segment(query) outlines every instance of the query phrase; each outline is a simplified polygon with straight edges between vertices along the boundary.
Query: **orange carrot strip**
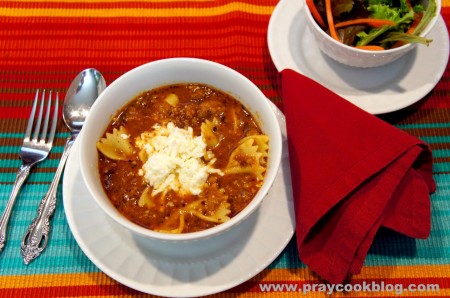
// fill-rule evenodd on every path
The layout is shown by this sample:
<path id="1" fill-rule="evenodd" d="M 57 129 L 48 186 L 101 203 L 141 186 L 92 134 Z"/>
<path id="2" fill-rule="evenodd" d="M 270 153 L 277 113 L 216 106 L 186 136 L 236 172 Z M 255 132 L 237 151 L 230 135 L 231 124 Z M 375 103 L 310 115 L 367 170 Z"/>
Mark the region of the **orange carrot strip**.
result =
<path id="1" fill-rule="evenodd" d="M 423 16 L 423 13 L 419 13 L 421 14 L 414 14 L 414 18 L 413 22 L 410 27 L 407 31 L 406 33 L 411 34 L 412 34 L 417 26 L 420 22 Z"/>
<path id="2" fill-rule="evenodd" d="M 411 11 L 412 7 L 410 0 L 406 0 L 406 4 L 407 4 L 409 11 L 410 9 Z"/>
<path id="3" fill-rule="evenodd" d="M 325 4 L 327 20 L 331 37 L 339 42 L 341 42 L 341 41 L 337 35 L 336 30 L 334 25 L 334 21 L 332 11 L 331 4 L 331 0 L 325 0 Z"/>
<path id="4" fill-rule="evenodd" d="M 336 29 L 348 26 L 363 24 L 366 24 L 373 27 L 377 27 L 378 28 L 383 26 L 384 25 L 394 26 L 396 23 L 390 20 L 383 19 L 365 18 L 358 18 L 360 19 L 356 19 L 340 22 L 341 23 L 336 23 L 335 26 Z"/>
<path id="5" fill-rule="evenodd" d="M 413 22 L 410 27 L 406 32 L 406 34 L 412 34 L 417 26 L 420 22 L 423 16 L 423 13 L 417 14 L 415 12 Z M 407 44 L 403 41 L 396 41 L 392 47 L 393 48 L 399 47 L 405 45 L 403 44 Z"/>
<path id="6" fill-rule="evenodd" d="M 312 15 L 316 21 L 319 24 L 320 28 L 321 26 L 324 30 L 326 27 L 325 23 L 317 9 L 316 5 L 315 5 L 313 0 L 306 0 L 306 3 Z"/>
<path id="7" fill-rule="evenodd" d="M 355 46 L 355 48 L 362 49 L 362 50 L 379 51 L 386 50 L 383 47 L 375 45 L 366 45 L 364 46 Z"/>

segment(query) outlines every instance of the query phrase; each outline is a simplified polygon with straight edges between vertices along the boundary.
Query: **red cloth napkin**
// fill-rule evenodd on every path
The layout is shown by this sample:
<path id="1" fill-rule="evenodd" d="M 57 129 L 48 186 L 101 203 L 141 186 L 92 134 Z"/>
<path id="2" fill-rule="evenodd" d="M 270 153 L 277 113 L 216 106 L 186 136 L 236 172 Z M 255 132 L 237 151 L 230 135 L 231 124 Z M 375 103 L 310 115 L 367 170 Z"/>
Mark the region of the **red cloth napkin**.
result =
<path id="1" fill-rule="evenodd" d="M 312 270 L 331 283 L 342 283 L 349 275 L 359 273 L 376 233 L 381 226 L 387 227 L 405 235 L 416 238 L 427 238 L 430 231 L 430 193 L 437 188 L 432 177 L 432 161 L 431 152 L 427 144 L 364 111 L 312 80 L 289 69 L 281 72 L 282 96 L 286 121 L 294 200 L 295 204 L 297 242 L 300 259 Z"/>

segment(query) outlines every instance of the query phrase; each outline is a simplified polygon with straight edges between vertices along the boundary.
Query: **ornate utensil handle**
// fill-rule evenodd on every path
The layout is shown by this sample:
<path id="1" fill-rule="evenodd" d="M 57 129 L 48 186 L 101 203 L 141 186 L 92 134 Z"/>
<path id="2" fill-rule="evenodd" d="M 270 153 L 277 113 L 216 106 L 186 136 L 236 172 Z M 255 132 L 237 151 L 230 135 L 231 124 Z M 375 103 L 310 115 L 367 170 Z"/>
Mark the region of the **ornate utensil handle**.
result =
<path id="1" fill-rule="evenodd" d="M 25 264 L 29 264 L 33 260 L 41 254 L 47 245 L 50 229 L 50 219 L 53 214 L 56 207 L 57 190 L 60 179 L 62 173 L 71 148 L 76 138 L 77 134 L 73 134 L 67 141 L 59 164 L 49 189 L 41 201 L 38 210 L 38 216 L 33 221 L 29 227 L 22 240 L 21 247 L 22 256 Z"/>
<path id="2" fill-rule="evenodd" d="M 7 203 L 4 211 L 0 220 L 0 254 L 6 242 L 6 233 L 9 220 L 10 216 L 18 194 L 24 182 L 29 175 L 32 166 L 28 164 L 22 164 L 19 169 L 17 173 L 13 188 L 10 196 Z"/>

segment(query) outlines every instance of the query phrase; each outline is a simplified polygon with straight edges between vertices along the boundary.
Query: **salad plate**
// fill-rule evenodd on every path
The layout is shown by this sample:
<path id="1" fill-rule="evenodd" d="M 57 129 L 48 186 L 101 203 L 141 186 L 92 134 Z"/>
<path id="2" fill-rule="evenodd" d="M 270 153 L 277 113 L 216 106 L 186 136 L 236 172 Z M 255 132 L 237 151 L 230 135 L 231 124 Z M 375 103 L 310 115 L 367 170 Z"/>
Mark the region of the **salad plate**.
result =
<path id="1" fill-rule="evenodd" d="M 67 163 L 63 183 L 63 202 L 68 224 L 77 243 L 88 258 L 103 272 L 120 283 L 139 291 L 150 294 L 173 297 L 196 297 L 221 292 L 241 284 L 256 275 L 272 263 L 288 244 L 294 234 L 295 222 L 287 147 L 285 119 L 281 111 L 272 104 L 273 109 L 277 116 L 283 135 L 283 148 L 282 163 L 272 188 L 258 210 L 236 228 L 216 237 L 192 243 L 164 244 L 134 235 L 117 224 L 104 214 L 91 197 L 84 183 L 79 166 L 80 147 L 76 141 Z"/>
<path id="2" fill-rule="evenodd" d="M 273 62 L 278 71 L 289 68 L 311 78 L 362 109 L 373 114 L 381 114 L 400 110 L 417 102 L 429 93 L 439 81 L 445 71 L 449 57 L 449 42 L 447 29 L 441 15 L 434 28 L 427 37 L 433 39 L 429 46 L 418 45 L 411 51 L 391 64 L 373 68 L 357 68 L 344 65 L 333 60 L 320 51 L 314 38 L 307 26 L 303 9 L 305 3 L 301 0 L 281 0 L 275 8 L 271 17 L 268 28 L 268 47 Z"/>

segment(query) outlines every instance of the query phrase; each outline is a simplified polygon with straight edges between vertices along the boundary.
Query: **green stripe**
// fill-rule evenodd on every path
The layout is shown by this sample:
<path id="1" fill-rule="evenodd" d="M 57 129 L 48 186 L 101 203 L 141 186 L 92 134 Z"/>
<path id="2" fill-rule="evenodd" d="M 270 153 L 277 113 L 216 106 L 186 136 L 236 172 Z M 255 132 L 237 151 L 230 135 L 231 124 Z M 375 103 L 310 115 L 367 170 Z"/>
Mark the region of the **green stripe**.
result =
<path id="1" fill-rule="evenodd" d="M 19 154 L 20 150 L 21 150 L 21 146 L 0 146 L 0 154 Z M 51 153 L 62 153 L 64 149 L 64 146 L 53 146 Z"/>
<path id="2" fill-rule="evenodd" d="M 19 168 L 21 164 L 22 163 L 20 159 L 16 159 L 14 160 L 0 160 L 0 168 Z M 40 163 L 37 167 L 42 168 L 56 168 L 58 165 L 60 160 L 58 159 L 53 159 L 49 158 L 44 161 Z"/>
<path id="3" fill-rule="evenodd" d="M 446 218 L 450 216 L 450 206 L 447 206 L 448 209 L 444 210 L 434 210 L 432 211 L 433 217 L 439 217 Z"/>
<path id="4" fill-rule="evenodd" d="M 402 129 L 414 129 L 433 128 L 450 128 L 450 123 L 413 123 L 411 124 L 399 124 L 395 126 Z"/>
<path id="5" fill-rule="evenodd" d="M 26 266 L 23 263 L 20 252 L 20 244 L 23 236 L 28 226 L 36 215 L 37 207 L 43 195 L 37 193 L 35 185 L 25 185 L 18 198 L 12 214 L 10 220 L 8 231 L 8 238 L 0 259 L 0 275 L 16 275 L 37 274 L 60 273 L 87 272 L 97 272 L 99 271 L 83 253 L 75 241 L 68 226 L 66 219 L 62 202 L 61 189 L 59 189 L 55 213 L 52 219 L 52 228 L 50 234 L 50 238 L 46 249 L 37 260 Z M 23 206 L 25 201 L 29 202 L 34 201 L 35 206 L 31 208 Z M 6 187 L 0 186 L 1 195 L 5 196 Z M 0 199 L 0 209 L 3 210 L 4 206 L 3 201 Z M 47 189 L 49 185 L 43 186 L 39 185 L 38 188 Z"/>
<path id="6" fill-rule="evenodd" d="M 436 149 L 434 150 L 433 151 L 433 157 L 437 158 L 441 158 L 450 157 L 450 149 Z"/>
<path id="7" fill-rule="evenodd" d="M 433 173 L 437 174 L 438 173 L 445 173 L 450 172 L 450 162 L 442 162 L 440 163 L 434 163 L 433 166 Z"/>
<path id="8" fill-rule="evenodd" d="M 423 140 L 423 141 L 430 144 L 439 143 L 450 143 L 450 135 L 448 136 L 423 136 L 419 138 Z"/>
<path id="9" fill-rule="evenodd" d="M 442 175 L 441 175 L 434 177 L 437 183 L 443 183 L 441 184 L 448 186 L 445 188 L 450 189 L 450 174 L 444 174 Z"/>
<path id="10" fill-rule="evenodd" d="M 32 197 L 36 195 L 36 193 L 41 193 L 44 188 L 48 188 L 48 184 L 29 184 L 27 179 L 21 190 L 21 194 L 23 194 L 28 197 Z M 1 205 L 2 198 L 5 197 L 5 193 L 10 192 L 12 188 L 12 184 L 0 184 L 0 203 Z M 37 175 L 41 173 L 37 173 L 33 175 Z M 29 179 L 32 176 L 30 175 Z M 60 191 L 60 189 L 57 190 Z"/>
<path id="11" fill-rule="evenodd" d="M 54 176 L 54 172 L 44 173 L 40 173 L 32 172 L 29 176 L 26 182 L 27 183 L 34 183 L 51 182 Z M 16 177 L 16 173 L 2 173 L 0 176 L 0 184 L 3 183 L 12 183 L 14 182 Z"/>
<path id="12" fill-rule="evenodd" d="M 8 133 L 0 133 L 0 138 L 24 138 L 25 133 L 17 133 L 12 132 Z M 70 133 L 66 132 L 62 133 L 55 133 L 55 138 L 65 138 L 69 137 Z"/>
<path id="13" fill-rule="evenodd" d="M 448 229 L 432 229 L 430 233 L 430 237 L 444 237 L 446 238 L 450 237 L 450 230 Z"/>

